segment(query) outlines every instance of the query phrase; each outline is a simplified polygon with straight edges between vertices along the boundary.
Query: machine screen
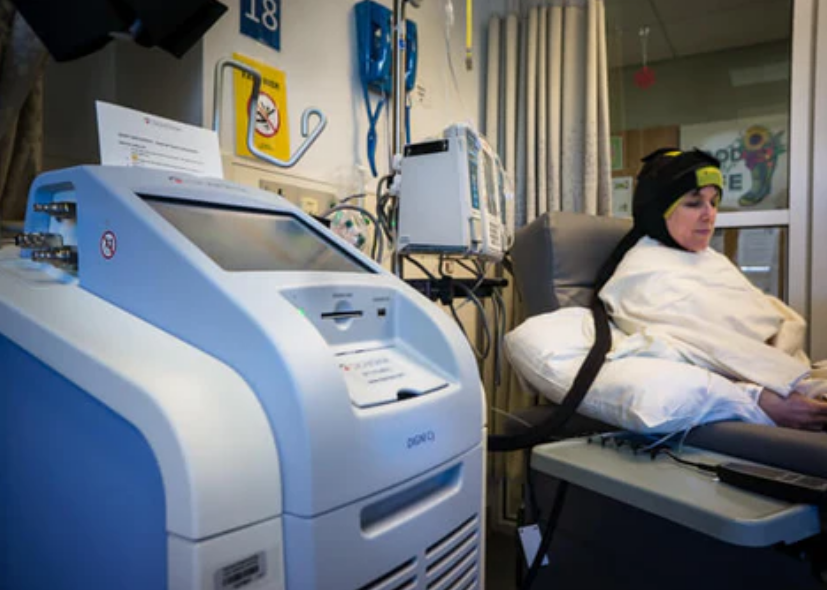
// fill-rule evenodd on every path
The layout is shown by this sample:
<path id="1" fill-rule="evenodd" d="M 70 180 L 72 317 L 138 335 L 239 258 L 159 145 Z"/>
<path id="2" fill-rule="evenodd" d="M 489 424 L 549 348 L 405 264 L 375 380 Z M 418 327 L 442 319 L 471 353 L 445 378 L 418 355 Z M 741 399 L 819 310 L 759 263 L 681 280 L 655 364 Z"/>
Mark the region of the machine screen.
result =
<path id="1" fill-rule="evenodd" d="M 325 239 L 321 234 L 290 214 L 277 212 L 236 209 L 160 199 L 144 196 L 147 203 L 223 269 L 229 271 L 312 271 L 335 272 L 371 272 L 368 268 Z"/>

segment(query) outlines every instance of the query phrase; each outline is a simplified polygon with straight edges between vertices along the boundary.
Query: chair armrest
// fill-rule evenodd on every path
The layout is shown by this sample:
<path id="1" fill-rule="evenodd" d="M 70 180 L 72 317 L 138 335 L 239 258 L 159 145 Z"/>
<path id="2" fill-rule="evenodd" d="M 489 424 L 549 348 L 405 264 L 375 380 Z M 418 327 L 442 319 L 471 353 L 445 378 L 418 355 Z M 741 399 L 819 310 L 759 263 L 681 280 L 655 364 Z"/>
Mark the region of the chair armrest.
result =
<path id="1" fill-rule="evenodd" d="M 732 456 L 797 472 L 827 478 L 827 433 L 807 431 L 741 422 L 719 422 L 700 426 L 687 437 L 686 444 Z"/>

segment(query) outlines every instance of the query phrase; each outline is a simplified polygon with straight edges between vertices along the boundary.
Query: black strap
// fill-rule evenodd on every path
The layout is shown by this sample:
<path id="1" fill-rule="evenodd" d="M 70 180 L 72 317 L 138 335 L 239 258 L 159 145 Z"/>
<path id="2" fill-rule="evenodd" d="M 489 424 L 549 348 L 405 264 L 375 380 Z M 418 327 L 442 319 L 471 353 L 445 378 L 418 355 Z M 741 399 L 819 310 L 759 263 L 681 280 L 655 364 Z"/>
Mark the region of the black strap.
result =
<path id="1" fill-rule="evenodd" d="M 488 436 L 488 450 L 494 452 L 506 452 L 527 449 L 546 441 L 560 431 L 565 424 L 574 414 L 596 378 L 605 361 L 605 357 L 611 348 L 612 341 L 608 315 L 605 307 L 599 297 L 599 291 L 612 275 L 625 254 L 643 235 L 637 228 L 633 228 L 621 240 L 598 273 L 590 308 L 592 312 L 595 334 L 595 341 L 579 370 L 571 387 L 557 410 L 546 420 L 516 435 L 504 435 L 492 434 Z"/>
<path id="2" fill-rule="evenodd" d="M 568 420 L 576 411 L 595 379 L 611 346 L 611 334 L 606 309 L 595 292 L 591 306 L 595 330 L 595 342 L 578 371 L 572 386 L 557 410 L 545 421 L 517 435 L 488 435 L 488 450 L 495 452 L 507 452 L 529 448 L 547 440 L 561 429 Z"/>

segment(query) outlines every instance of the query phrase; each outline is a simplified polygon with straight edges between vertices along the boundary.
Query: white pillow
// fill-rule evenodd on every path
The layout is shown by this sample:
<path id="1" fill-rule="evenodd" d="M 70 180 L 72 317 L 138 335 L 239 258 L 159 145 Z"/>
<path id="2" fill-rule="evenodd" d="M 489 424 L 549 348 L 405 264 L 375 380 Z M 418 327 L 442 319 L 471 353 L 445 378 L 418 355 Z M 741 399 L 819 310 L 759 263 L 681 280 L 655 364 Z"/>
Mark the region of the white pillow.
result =
<path id="1" fill-rule="evenodd" d="M 664 345 L 628 346 L 636 340 L 643 342 L 639 335 L 628 337 L 612 326 L 613 352 L 624 348 L 624 356 L 617 358 L 610 354 L 577 411 L 584 415 L 629 430 L 648 433 L 681 431 L 701 423 L 731 419 L 763 424 L 773 423 L 755 403 L 760 387 L 753 384 L 732 382 L 703 368 L 677 361 Z M 594 340 L 593 320 L 588 308 L 563 308 L 557 311 L 530 318 L 506 336 L 506 351 L 513 367 L 522 379 L 553 402 L 560 402 L 569 389 Z M 668 357 L 658 359 L 653 354 Z"/>

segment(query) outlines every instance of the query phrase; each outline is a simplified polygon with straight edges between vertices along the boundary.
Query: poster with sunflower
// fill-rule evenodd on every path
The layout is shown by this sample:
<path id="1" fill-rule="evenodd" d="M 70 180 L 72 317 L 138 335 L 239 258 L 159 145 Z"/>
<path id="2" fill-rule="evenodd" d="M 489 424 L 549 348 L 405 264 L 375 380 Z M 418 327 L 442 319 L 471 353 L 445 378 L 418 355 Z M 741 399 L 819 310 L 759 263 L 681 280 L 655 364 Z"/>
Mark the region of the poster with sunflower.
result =
<path id="1" fill-rule="evenodd" d="M 681 149 L 699 148 L 710 152 L 720 160 L 725 186 L 721 207 L 725 211 L 743 211 L 788 208 L 788 116 L 779 115 L 682 126 L 680 130 Z"/>

